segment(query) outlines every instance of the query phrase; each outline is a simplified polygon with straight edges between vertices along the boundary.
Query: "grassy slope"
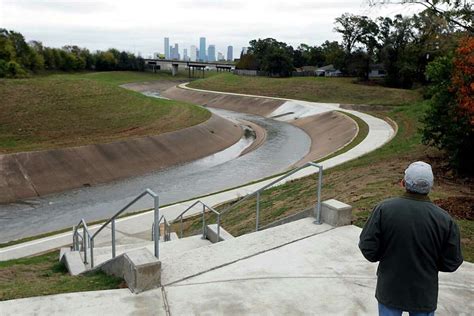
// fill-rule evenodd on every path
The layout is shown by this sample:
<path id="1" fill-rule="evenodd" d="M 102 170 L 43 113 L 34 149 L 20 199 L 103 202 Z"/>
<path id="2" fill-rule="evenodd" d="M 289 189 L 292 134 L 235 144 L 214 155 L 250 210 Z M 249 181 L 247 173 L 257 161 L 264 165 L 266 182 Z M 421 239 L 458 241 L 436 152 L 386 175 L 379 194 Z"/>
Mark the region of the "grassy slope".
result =
<path id="1" fill-rule="evenodd" d="M 0 114 L 0 153 L 5 153 L 73 146 L 112 141 L 127 138 L 167 132 L 197 124 L 204 121 L 210 117 L 210 113 L 205 109 L 181 102 L 149 98 L 137 93 L 116 86 L 123 83 L 137 81 L 146 81 L 167 78 L 166 75 L 126 72 L 116 72 L 114 73 L 95 73 L 71 75 L 56 75 L 20 80 L 0 80 Z"/>
<path id="2" fill-rule="evenodd" d="M 62 79 L 66 78 L 71 79 L 88 79 L 104 83 L 115 85 L 119 85 L 127 83 L 138 82 L 154 81 L 159 80 L 183 80 L 187 78 L 184 73 L 180 73 L 174 77 L 168 72 L 159 72 L 155 73 L 145 72 L 117 71 L 113 72 L 89 72 L 70 74 L 53 74 L 44 77 L 53 78 L 57 78 Z"/>
<path id="3" fill-rule="evenodd" d="M 325 102 L 355 104 L 398 105 L 419 100 L 419 94 L 415 91 L 387 88 L 375 86 L 359 85 L 353 84 L 353 78 L 298 77 L 287 78 L 247 77 L 224 73 L 208 78 L 194 81 L 189 86 L 195 88 L 221 91 L 228 92 L 241 93 L 288 98 L 319 102 Z"/>
<path id="4" fill-rule="evenodd" d="M 421 145 L 420 125 L 419 120 L 429 104 L 420 100 L 416 92 L 399 90 L 388 93 L 387 89 L 379 87 L 370 87 L 370 92 L 366 87 L 349 83 L 351 79 L 331 78 L 301 78 L 279 79 L 244 77 L 226 75 L 222 78 L 231 84 L 225 90 L 240 93 L 258 94 L 287 97 L 317 101 L 327 101 L 341 103 L 391 104 L 400 106 L 392 110 L 380 112 L 371 111 L 373 115 L 388 116 L 398 123 L 399 129 L 397 136 L 392 141 L 381 148 L 363 157 L 324 172 L 323 199 L 336 198 L 353 206 L 353 223 L 358 226 L 363 226 L 373 207 L 383 199 L 401 194 L 403 191 L 399 184 L 403 171 L 411 161 L 423 160 L 436 164 L 442 159 L 439 152 Z M 262 225 L 302 210 L 315 204 L 316 177 L 308 177 L 267 191 L 262 196 L 260 210 Z M 233 234 L 238 235 L 254 230 L 256 201 L 251 199 L 236 210 L 232 211 L 221 218 L 223 226 Z M 435 172 L 437 180 L 430 197 L 434 200 L 469 194 L 463 188 L 463 184 Z M 474 221 L 456 219 L 461 229 L 463 253 L 467 261 L 474 261 Z M 217 76 L 212 78 L 194 82 L 191 86 L 213 90 L 224 90 L 224 84 L 216 82 Z M 185 223 L 188 234 L 199 230 L 200 218 L 190 220 Z M 294 85 L 302 79 L 305 91 L 294 90 Z M 342 91 L 333 89 L 331 84 L 339 84 Z M 355 99 L 351 99 L 351 93 L 359 93 Z M 365 91 L 363 96 L 357 90 L 361 87 Z M 411 101 L 404 105 L 399 104 L 407 101 Z M 220 210 L 228 205 L 219 206 Z M 212 222 L 214 218 L 208 218 Z"/>
<path id="5" fill-rule="evenodd" d="M 108 276 L 101 272 L 95 273 L 85 276 L 70 276 L 63 264 L 58 262 L 58 252 L 54 251 L 43 255 L 29 258 L 18 259 L 0 262 L 0 301 L 5 300 L 43 295 L 47 295 L 61 293 L 86 291 L 112 289 L 118 288 L 123 285 L 123 280 L 119 278 Z"/>

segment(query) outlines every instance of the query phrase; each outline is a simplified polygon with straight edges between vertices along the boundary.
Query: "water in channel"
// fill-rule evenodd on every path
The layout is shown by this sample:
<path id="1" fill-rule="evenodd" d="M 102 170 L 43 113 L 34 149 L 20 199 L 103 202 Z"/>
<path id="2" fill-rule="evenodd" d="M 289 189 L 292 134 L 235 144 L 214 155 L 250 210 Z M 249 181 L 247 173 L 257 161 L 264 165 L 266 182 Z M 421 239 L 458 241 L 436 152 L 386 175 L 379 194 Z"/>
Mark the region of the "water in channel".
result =
<path id="1" fill-rule="evenodd" d="M 0 243 L 64 228 L 74 226 L 82 217 L 87 221 L 109 218 L 146 188 L 150 188 L 160 195 L 160 205 L 169 204 L 237 186 L 284 171 L 307 154 L 311 145 L 311 141 L 307 134 L 298 128 L 286 123 L 258 116 L 211 108 L 212 112 L 234 121 L 241 119 L 249 121 L 261 126 L 267 130 L 267 139 L 259 148 L 245 155 L 239 155 L 252 141 L 248 138 L 243 138 L 234 145 L 220 152 L 198 160 L 145 175 L 98 186 L 77 189 L 62 193 L 31 199 L 8 205 L 0 205 Z M 145 199 L 130 210 L 133 211 L 152 207 L 152 199 Z"/>

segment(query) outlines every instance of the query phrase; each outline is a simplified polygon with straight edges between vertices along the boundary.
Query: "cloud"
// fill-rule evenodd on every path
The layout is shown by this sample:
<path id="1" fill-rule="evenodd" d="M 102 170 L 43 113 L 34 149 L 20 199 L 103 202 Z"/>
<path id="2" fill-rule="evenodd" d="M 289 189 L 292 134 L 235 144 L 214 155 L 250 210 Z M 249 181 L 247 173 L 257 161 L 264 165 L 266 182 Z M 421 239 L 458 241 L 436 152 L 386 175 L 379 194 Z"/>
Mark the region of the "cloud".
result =
<path id="1" fill-rule="evenodd" d="M 295 47 L 301 43 L 320 44 L 326 40 L 340 40 L 340 34 L 333 32 L 335 18 L 346 12 L 374 17 L 381 15 L 392 15 L 402 12 L 408 15 L 409 7 L 390 6 L 371 8 L 366 4 L 366 0 L 203 0 L 136 0 L 132 2 L 128 0 L 0 0 L 0 26 L 23 33 L 28 40 L 38 40 L 49 46 L 59 47 L 69 44 L 74 44 L 94 50 L 103 50 L 111 47 L 146 54 L 164 51 L 163 37 L 169 37 L 172 44 L 179 43 L 180 49 L 199 44 L 199 37 L 206 36 L 208 45 L 215 44 L 218 51 L 225 52 L 228 45 L 234 46 L 234 55 L 238 56 L 240 49 L 253 39 L 270 37 L 286 42 Z"/>
<path id="2" fill-rule="evenodd" d="M 15 8 L 20 10 L 35 11 L 39 13 L 46 11 L 53 11 L 58 13 L 77 14 L 82 14 L 112 9 L 114 7 L 113 3 L 108 3 L 105 1 L 94 1 L 86 0 L 80 1 L 56 0 L 7 0 L 3 2 L 11 8 Z"/>
<path id="3" fill-rule="evenodd" d="M 224 0 L 184 0 L 178 1 L 180 0 L 175 0 L 180 8 L 184 9 L 188 9 L 195 10 L 195 9 L 206 10 L 212 9 L 213 10 L 219 10 L 226 9 L 224 10 L 235 9 L 241 9 L 246 6 L 245 1 L 228 0 L 222 1 Z"/>

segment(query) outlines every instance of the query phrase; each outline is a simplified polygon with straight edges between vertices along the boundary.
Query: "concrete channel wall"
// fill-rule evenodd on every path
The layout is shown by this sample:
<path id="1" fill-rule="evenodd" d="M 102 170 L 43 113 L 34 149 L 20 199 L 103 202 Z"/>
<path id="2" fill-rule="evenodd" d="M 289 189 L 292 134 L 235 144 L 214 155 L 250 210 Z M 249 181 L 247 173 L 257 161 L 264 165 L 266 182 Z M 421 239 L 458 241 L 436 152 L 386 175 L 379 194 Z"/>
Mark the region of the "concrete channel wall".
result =
<path id="1" fill-rule="evenodd" d="M 352 141 L 358 132 L 357 123 L 345 114 L 332 110 L 313 115 L 291 120 L 287 120 L 287 122 L 301 129 L 308 134 L 311 139 L 311 147 L 308 154 L 294 165 L 299 167 L 309 161 L 314 161 L 324 157 L 338 150 Z M 238 95 L 221 94 L 209 92 L 186 89 L 176 87 L 172 87 L 162 93 L 166 97 L 173 99 L 211 107 L 263 116 L 278 119 L 278 118 L 271 115 L 287 102 L 284 100 Z"/>
<path id="2" fill-rule="evenodd" d="M 21 199 L 44 195 L 81 187 L 94 185 L 143 174 L 204 157 L 227 148 L 237 142 L 244 135 L 241 127 L 230 121 L 213 114 L 210 119 L 200 124 L 180 130 L 153 136 L 144 137 L 115 142 L 60 149 L 0 155 L 0 203 L 12 202 Z M 201 144 L 197 149 L 196 143 Z"/>

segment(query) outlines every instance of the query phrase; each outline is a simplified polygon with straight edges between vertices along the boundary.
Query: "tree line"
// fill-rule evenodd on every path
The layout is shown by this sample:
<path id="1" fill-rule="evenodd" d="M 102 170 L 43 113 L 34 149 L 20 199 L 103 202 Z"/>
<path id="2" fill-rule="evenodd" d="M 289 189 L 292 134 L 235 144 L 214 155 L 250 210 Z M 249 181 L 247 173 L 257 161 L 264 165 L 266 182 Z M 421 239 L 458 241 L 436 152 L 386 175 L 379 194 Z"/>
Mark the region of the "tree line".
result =
<path id="1" fill-rule="evenodd" d="M 296 49 L 289 45 L 272 38 L 252 40 L 247 53 L 242 55 L 240 60 L 236 67 L 240 69 L 251 69 L 265 72 L 270 76 L 286 77 L 291 75 L 292 71 L 303 66 L 314 66 L 319 67 L 331 64 L 346 76 L 355 76 L 368 81 L 370 72 L 374 65 L 381 67 L 385 72 L 385 84 L 391 87 L 410 88 L 416 83 L 426 84 L 425 74 L 427 65 L 438 57 L 450 54 L 455 50 L 460 39 L 467 35 L 472 35 L 472 24 L 473 16 L 471 6 L 466 4 L 452 4 L 451 10 L 443 11 L 445 15 L 440 15 L 438 11 L 428 8 L 420 13 L 409 17 L 397 15 L 393 18 L 383 17 L 372 19 L 368 17 L 346 13 L 335 19 L 334 31 L 341 34 L 342 42 L 327 41 L 320 45 L 311 46 L 306 44 L 299 45 Z M 453 15 L 459 18 L 454 20 Z M 436 1 L 440 3 L 448 1 Z"/>
<path id="2" fill-rule="evenodd" d="M 100 51 L 92 52 L 87 49 L 72 45 L 65 46 L 61 48 L 53 48 L 44 46 L 41 42 L 35 41 L 26 42 L 24 37 L 21 33 L 4 29 L 0 29 L 0 77 L 15 78 L 25 77 L 32 73 L 38 73 L 45 70 L 50 71 L 60 71 L 71 72 L 88 70 L 93 71 L 102 71 L 125 70 L 144 71 L 144 59 L 128 52 L 118 50 L 113 48 L 106 51 Z"/>
<path id="3" fill-rule="evenodd" d="M 417 3 L 425 6 L 425 10 L 412 16 L 380 17 L 372 20 L 368 17 L 346 13 L 335 19 L 334 31 L 341 34 L 342 42 L 328 41 L 319 46 L 300 45 L 296 48 L 272 38 L 252 40 L 247 53 L 241 55 L 237 68 L 263 71 L 270 76 L 284 77 L 290 76 L 295 69 L 306 65 L 319 67 L 331 64 L 347 76 L 356 76 L 363 80 L 368 80 L 370 71 L 375 64 L 382 65 L 385 72 L 384 82 L 387 86 L 399 88 L 411 88 L 415 85 L 424 87 L 424 97 L 430 100 L 430 107 L 423 117 L 422 142 L 445 151 L 452 167 L 463 173 L 474 175 L 474 22 L 472 5 L 471 1 L 431 0 L 414 1 L 410 0 L 392 1 L 369 1 L 371 5 L 394 3 Z"/>

